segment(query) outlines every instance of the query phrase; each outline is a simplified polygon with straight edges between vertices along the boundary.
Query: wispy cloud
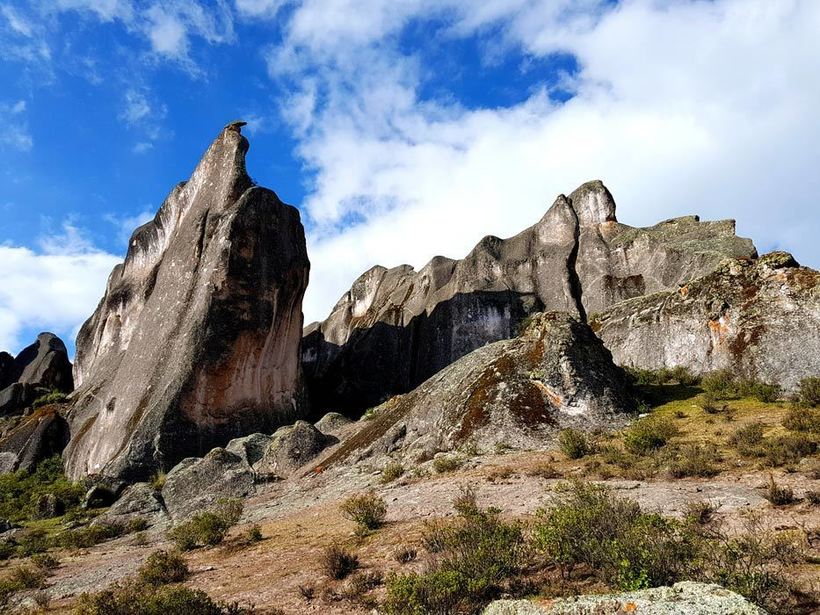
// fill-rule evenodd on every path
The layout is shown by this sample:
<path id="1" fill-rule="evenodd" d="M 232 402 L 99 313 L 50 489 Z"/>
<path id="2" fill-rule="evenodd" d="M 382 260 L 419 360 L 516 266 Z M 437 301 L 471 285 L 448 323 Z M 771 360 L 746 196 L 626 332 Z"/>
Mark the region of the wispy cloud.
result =
<path id="1" fill-rule="evenodd" d="M 4 145 L 24 152 L 31 150 L 34 142 L 29 130 L 27 117 L 26 113 L 27 109 L 27 103 L 23 99 L 16 102 L 7 104 L 0 103 L 0 145 Z"/>
<path id="2" fill-rule="evenodd" d="M 153 148 L 154 142 L 160 139 L 163 133 L 163 121 L 167 115 L 167 106 L 152 99 L 150 91 L 146 88 L 132 87 L 125 91 L 121 110 L 117 117 L 126 124 L 128 128 L 138 133 L 141 137 L 132 148 L 133 152 L 139 154 L 144 153 Z"/>

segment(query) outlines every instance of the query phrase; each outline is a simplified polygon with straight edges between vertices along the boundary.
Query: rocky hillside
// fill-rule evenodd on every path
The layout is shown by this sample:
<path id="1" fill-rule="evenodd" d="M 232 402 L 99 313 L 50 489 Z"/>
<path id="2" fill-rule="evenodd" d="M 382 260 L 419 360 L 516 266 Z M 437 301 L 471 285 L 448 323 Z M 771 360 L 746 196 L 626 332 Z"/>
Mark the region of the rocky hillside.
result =
<path id="1" fill-rule="evenodd" d="M 393 394 L 406 392 L 465 354 L 489 342 L 512 337 L 519 323 L 529 314 L 560 309 L 584 319 L 588 313 L 601 311 L 624 299 L 676 288 L 685 282 L 713 271 L 725 257 L 756 257 L 752 241 L 736 237 L 734 221 L 702 222 L 695 216 L 673 219 L 649 228 L 635 228 L 617 222 L 613 197 L 600 181 L 584 184 L 568 196 L 561 195 L 538 223 L 509 239 L 487 236 L 461 261 L 437 256 L 418 272 L 407 265 L 390 269 L 375 267 L 363 274 L 335 306 L 327 320 L 306 327 L 302 359 L 315 407 L 356 411 L 376 404 Z"/>
<path id="2" fill-rule="evenodd" d="M 590 318 L 592 326 L 613 354 L 617 363 L 647 369 L 656 369 L 666 366 L 683 366 L 696 373 L 728 369 L 739 375 L 777 384 L 793 392 L 802 378 L 820 374 L 820 272 L 799 266 L 790 254 L 775 251 L 754 261 L 743 259 L 726 261 L 712 273 L 681 286 L 678 290 L 656 293 L 622 302 Z"/>
<path id="3" fill-rule="evenodd" d="M 51 333 L 41 333 L 35 342 L 25 348 L 15 357 L 6 352 L 0 352 L 0 417 L 15 414 L 31 404 L 39 396 L 53 392 L 69 393 L 73 388 L 72 368 L 65 345 L 58 337 Z"/>
<path id="4" fill-rule="evenodd" d="M 74 371 L 77 387 L 68 416 L 72 437 L 64 456 L 67 473 L 75 479 L 90 474 L 142 479 L 193 454 L 202 454 L 233 437 L 259 430 L 270 430 L 302 413 L 302 385 L 298 358 L 302 325 L 301 302 L 308 278 L 309 264 L 298 210 L 281 202 L 273 191 L 254 185 L 244 166 L 249 143 L 241 134 L 241 122 L 228 125 L 211 145 L 189 180 L 174 187 L 153 220 L 134 232 L 125 261 L 111 272 L 104 298 L 79 333 Z"/>

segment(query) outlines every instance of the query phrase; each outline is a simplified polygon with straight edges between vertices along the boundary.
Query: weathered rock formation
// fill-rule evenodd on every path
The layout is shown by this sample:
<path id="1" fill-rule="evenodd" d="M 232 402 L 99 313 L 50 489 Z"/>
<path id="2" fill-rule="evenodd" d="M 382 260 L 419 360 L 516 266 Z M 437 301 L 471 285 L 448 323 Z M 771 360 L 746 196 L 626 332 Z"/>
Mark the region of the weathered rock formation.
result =
<path id="1" fill-rule="evenodd" d="M 125 261 L 111 272 L 104 298 L 78 335 L 75 374 L 77 386 L 69 416 L 72 439 L 65 453 L 66 472 L 73 478 L 95 474 L 139 480 L 161 468 L 169 469 L 185 457 L 202 454 L 236 436 L 256 431 L 271 431 L 279 425 L 291 422 L 302 410 L 299 350 L 302 323 L 301 304 L 310 269 L 298 210 L 281 202 L 273 191 L 254 185 L 244 166 L 249 142 L 240 134 L 241 121 L 227 126 L 212 144 L 189 179 L 173 189 L 153 220 L 134 231 Z"/>
<path id="2" fill-rule="evenodd" d="M 600 181 L 584 184 L 568 197 L 561 195 L 538 223 L 510 239 L 486 237 L 462 261 L 437 256 L 418 272 L 406 265 L 390 269 L 377 266 L 363 274 L 322 323 L 314 323 L 305 330 L 303 362 L 315 408 L 355 411 L 377 404 L 390 395 L 408 391 L 465 354 L 488 343 L 514 336 L 518 324 L 529 314 L 547 310 L 567 311 L 584 319 L 587 313 L 600 311 L 624 299 L 670 289 L 713 270 L 725 257 L 753 257 L 757 254 L 751 240 L 736 238 L 734 221 L 702 222 L 694 216 L 670 220 L 649 228 L 633 228 L 617 222 L 613 197 Z"/>
<path id="3" fill-rule="evenodd" d="M 820 375 L 820 272 L 799 266 L 789 253 L 773 252 L 755 260 L 742 259 L 725 261 L 716 271 L 673 290 L 656 293 L 622 302 L 599 314 L 592 314 L 589 321 L 619 364 L 649 369 L 682 365 L 697 373 L 728 368 L 740 375 L 779 384 L 788 390 L 795 388 L 801 378 Z"/>
<path id="4" fill-rule="evenodd" d="M 0 353 L 0 416 L 18 413 L 30 405 L 40 395 L 54 391 L 69 393 L 73 388 L 72 366 L 64 343 L 54 334 L 45 332 L 40 334 L 35 342 L 25 348 L 14 358 L 6 352 Z"/>
<path id="5" fill-rule="evenodd" d="M 69 432 L 67 423 L 60 413 L 60 405 L 49 405 L 36 409 L 31 415 L 26 417 L 0 439 L 0 473 L 11 472 L 21 469 L 32 470 L 41 460 L 54 455 L 59 455 L 67 445 Z"/>
<path id="6" fill-rule="evenodd" d="M 586 324 L 563 311 L 535 315 L 519 337 L 489 344 L 461 358 L 406 395 L 397 396 L 372 411 L 372 418 L 362 419 L 359 431 L 343 440 L 339 447 L 320 463 L 325 467 L 349 459 L 354 461 L 388 455 L 418 462 L 429 460 L 438 452 L 454 450 L 468 443 L 488 451 L 500 443 L 521 448 L 539 447 L 560 428 L 570 426 L 588 429 L 613 425 L 636 405 L 624 371 L 613 363 L 609 352 Z"/>

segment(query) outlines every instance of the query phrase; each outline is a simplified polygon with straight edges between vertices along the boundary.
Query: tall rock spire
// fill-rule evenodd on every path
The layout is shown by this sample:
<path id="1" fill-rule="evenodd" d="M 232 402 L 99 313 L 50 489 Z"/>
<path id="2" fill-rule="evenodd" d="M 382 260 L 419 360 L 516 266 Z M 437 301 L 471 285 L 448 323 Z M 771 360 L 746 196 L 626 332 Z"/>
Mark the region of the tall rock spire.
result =
<path id="1" fill-rule="evenodd" d="M 297 416 L 303 407 L 299 358 L 302 321 L 301 305 L 310 270 L 299 211 L 281 202 L 274 192 L 254 185 L 244 168 L 248 142 L 241 133 L 241 121 L 226 126 L 203 156 L 189 180 L 174 187 L 153 220 L 137 229 L 131 238 L 126 259 L 111 272 L 104 298 L 78 334 L 75 379 L 77 386 L 69 416 L 72 438 L 64 454 L 67 473 L 74 479 L 92 473 L 125 478 L 144 478 L 159 469 L 167 469 L 184 457 L 204 452 L 250 430 L 269 430 Z"/>

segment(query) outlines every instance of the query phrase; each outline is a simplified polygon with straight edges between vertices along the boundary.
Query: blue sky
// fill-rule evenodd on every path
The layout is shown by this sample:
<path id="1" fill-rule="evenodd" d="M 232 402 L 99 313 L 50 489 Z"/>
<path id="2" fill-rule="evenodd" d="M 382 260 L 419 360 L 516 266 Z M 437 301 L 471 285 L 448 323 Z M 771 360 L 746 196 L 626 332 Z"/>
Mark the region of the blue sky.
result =
<path id="1" fill-rule="evenodd" d="M 153 214 L 173 185 L 187 178 L 203 151 L 225 123 L 239 117 L 249 122 L 249 173 L 302 211 L 312 264 L 311 283 L 305 302 L 306 321 L 324 317 L 357 275 L 374 264 L 421 266 L 435 254 L 461 257 L 485 234 L 508 236 L 537 221 L 557 195 L 591 178 L 602 178 L 614 193 L 621 222 L 646 225 L 677 215 L 738 219 L 738 233 L 754 238 L 759 250 L 790 249 L 805 265 L 820 266 L 817 242 L 820 144 L 816 109 L 820 107 L 820 4 L 812 1 L 716 0 L 486 0 L 233 0 L 190 2 L 179 0 L 0 0 L 0 329 L 0 347 L 16 351 L 41 330 L 53 330 L 69 342 L 102 295 L 108 271 L 122 257 L 130 230 Z"/>

